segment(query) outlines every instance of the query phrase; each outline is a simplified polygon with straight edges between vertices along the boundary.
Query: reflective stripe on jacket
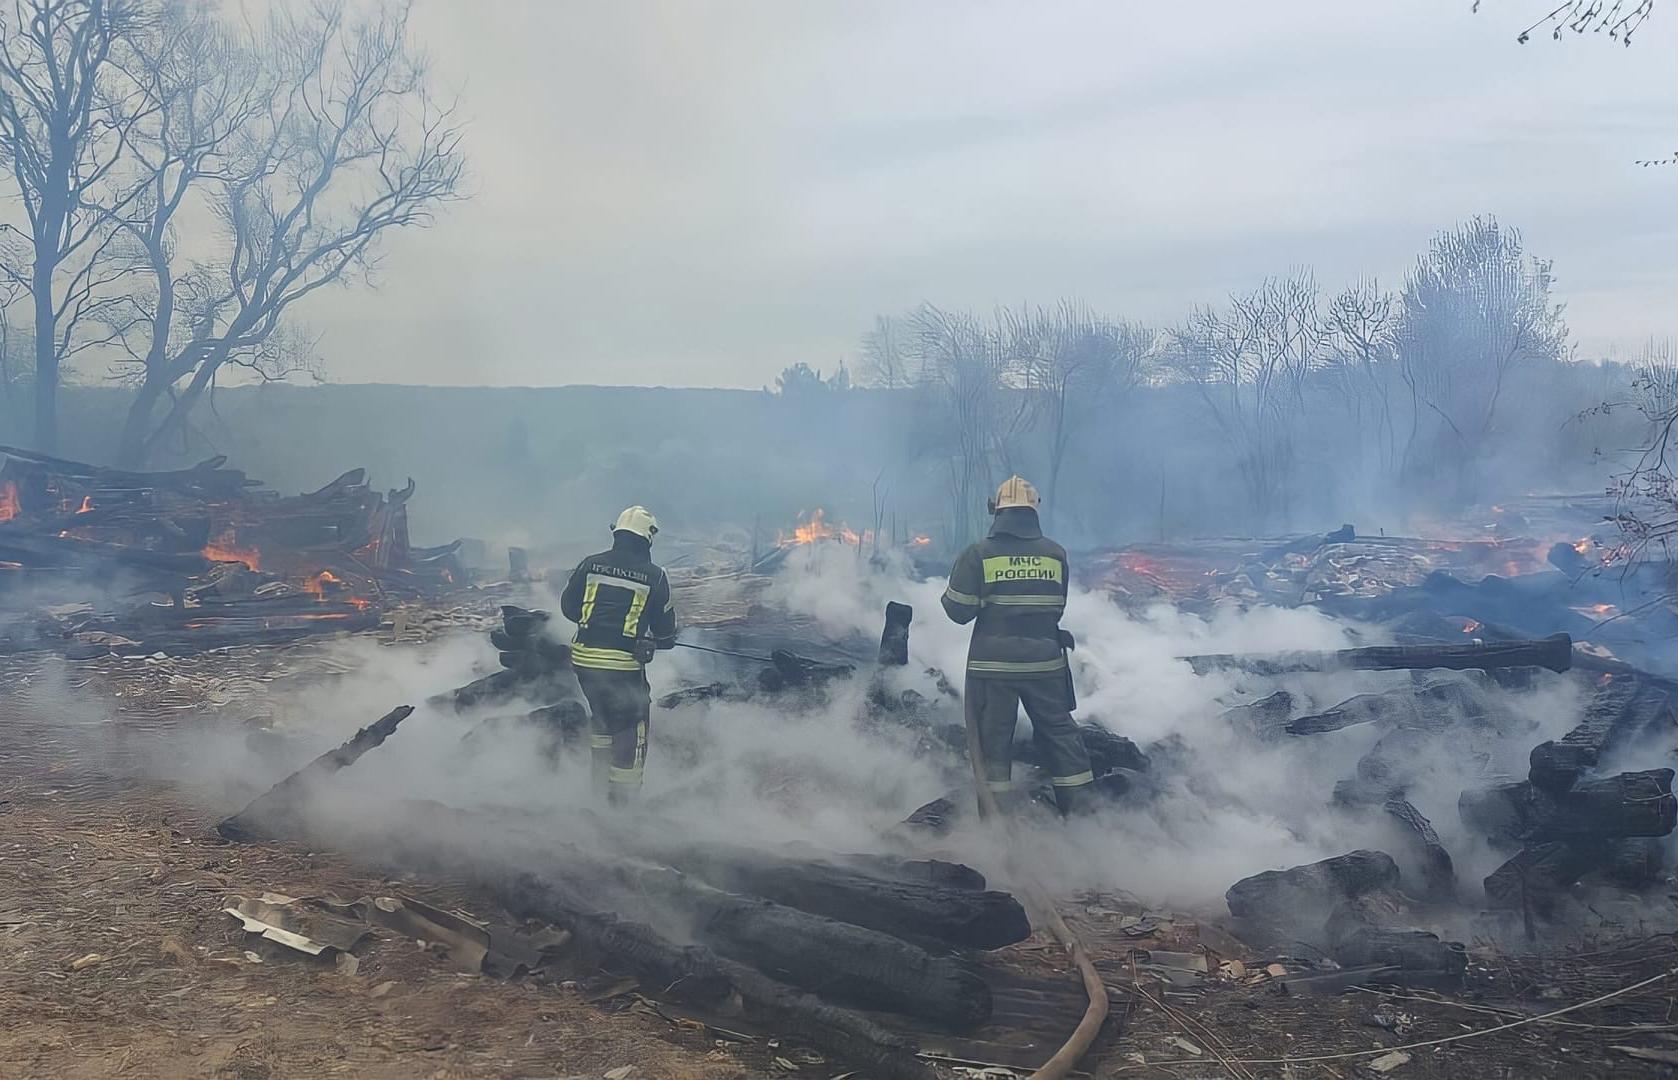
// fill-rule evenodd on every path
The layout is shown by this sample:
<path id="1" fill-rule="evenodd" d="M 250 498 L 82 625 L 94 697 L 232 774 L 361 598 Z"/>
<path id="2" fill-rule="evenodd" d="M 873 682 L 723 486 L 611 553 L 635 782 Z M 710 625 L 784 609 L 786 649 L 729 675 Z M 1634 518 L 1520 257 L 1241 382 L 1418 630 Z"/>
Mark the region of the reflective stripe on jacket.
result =
<path id="1" fill-rule="evenodd" d="M 642 666 L 634 654 L 639 640 L 649 637 L 659 649 L 672 647 L 676 634 L 675 612 L 667 575 L 650 559 L 650 543 L 628 532 L 617 532 L 611 550 L 586 557 L 573 572 L 561 597 L 561 613 L 578 625 L 571 648 L 573 666 L 598 670 L 639 671 Z"/>
<path id="2" fill-rule="evenodd" d="M 968 674 L 981 677 L 1012 678 L 1063 677 L 1067 664 L 1059 641 L 1059 622 L 1067 597 L 1068 565 L 1064 548 L 1042 535 L 1035 510 L 1011 507 L 997 513 L 988 537 L 966 549 L 956 560 L 942 602 L 948 616 L 957 623 L 975 622 L 967 663 Z"/>

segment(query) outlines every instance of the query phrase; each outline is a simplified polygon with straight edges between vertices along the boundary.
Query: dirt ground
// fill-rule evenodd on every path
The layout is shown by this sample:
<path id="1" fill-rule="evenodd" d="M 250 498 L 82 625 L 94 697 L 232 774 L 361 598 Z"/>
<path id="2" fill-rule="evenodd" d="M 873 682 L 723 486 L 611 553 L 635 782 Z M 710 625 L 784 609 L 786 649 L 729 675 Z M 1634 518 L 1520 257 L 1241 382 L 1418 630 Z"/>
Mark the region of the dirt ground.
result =
<path id="1" fill-rule="evenodd" d="M 223 910 L 231 896 L 268 892 L 349 899 L 403 893 L 444 907 L 472 909 L 473 899 L 438 883 L 388 880 L 335 856 L 288 847 L 227 844 L 213 833 L 215 815 L 169 786 L 142 778 L 129 751 L 150 733 L 202 714 L 206 697 L 231 710 L 259 697 L 280 658 L 246 655 L 236 662 L 209 657 L 147 665 L 111 660 L 75 669 L 76 692 L 123 702 L 111 717 L 67 718 L 38 678 L 41 658 L 0 657 L 0 1079 L 134 1077 L 282 1080 L 324 1076 L 382 1078 L 571 1077 L 699 1078 L 848 1075 L 844 1066 L 760 1032 L 749 1040 L 687 1021 L 633 993 L 609 995 L 559 976 L 511 982 L 457 972 L 432 950 L 389 932 L 376 933 L 351 971 L 248 936 Z M 1136 916 L 1121 900 L 1063 898 L 1069 920 L 1090 944 L 1112 992 L 1114 1018 L 1086 1069 L 1099 1077 L 1608 1077 L 1673 1075 L 1678 1050 L 1678 945 L 1669 937 L 1629 939 L 1582 954 L 1538 960 L 1475 950 L 1469 989 L 1447 998 L 1422 991 L 1304 995 L 1287 980 L 1263 975 L 1267 962 L 1214 930 L 1168 920 L 1151 935 L 1124 933 Z M 1151 978 L 1133 950 L 1213 950 L 1207 976 L 1187 988 Z M 986 962 L 1050 983 L 1072 980 L 1052 943 L 1038 937 Z M 1650 986 L 1565 1015 L 1479 1035 L 1644 981 Z M 1234 957 L 1245 965 L 1239 977 L 1217 978 L 1217 963 Z M 237 669 L 246 682 L 229 689 L 227 672 Z M 1064 994 L 1040 997 L 1066 1012 Z M 306 655 L 285 662 L 307 668 Z"/>

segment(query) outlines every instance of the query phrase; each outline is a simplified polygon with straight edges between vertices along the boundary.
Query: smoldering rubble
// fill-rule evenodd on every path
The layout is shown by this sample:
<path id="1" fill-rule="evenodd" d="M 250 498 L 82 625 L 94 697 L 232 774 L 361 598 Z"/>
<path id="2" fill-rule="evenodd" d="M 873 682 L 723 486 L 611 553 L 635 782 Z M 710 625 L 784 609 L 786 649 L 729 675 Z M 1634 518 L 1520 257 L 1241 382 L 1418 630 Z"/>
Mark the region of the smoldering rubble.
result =
<path id="1" fill-rule="evenodd" d="M 1082 1009 L 1072 982 L 1051 1007 L 1034 986 L 1051 972 L 1018 966 L 1033 937 L 1028 888 L 1083 900 L 1082 927 L 1097 955 L 1164 982 L 1160 993 L 1202 993 L 1219 980 L 1334 991 L 1361 984 L 1454 994 L 1481 977 L 1477 949 L 1523 954 L 1669 925 L 1672 712 L 1667 679 L 1554 637 L 1499 635 L 1464 611 L 1407 612 L 1385 622 L 1347 619 L 1308 603 L 1145 603 L 1087 580 L 1069 602 L 1082 728 L 1103 802 L 1089 818 L 1058 820 L 1043 780 L 1009 841 L 974 815 L 960 703 L 961 631 L 933 613 L 943 581 L 919 575 L 904 552 L 872 557 L 841 541 L 783 550 L 773 576 L 697 573 L 679 576 L 680 604 L 699 615 L 680 649 L 652 666 L 655 741 L 643 804 L 628 819 L 596 811 L 587 792 L 586 721 L 552 599 L 541 583 L 482 590 L 474 603 L 491 630 L 398 645 L 356 634 L 314 649 L 328 675 L 264 687 L 262 716 L 245 725 L 160 736 L 143 760 L 222 812 L 222 839 L 336 850 L 387 873 L 462 882 L 509 921 L 489 938 L 564 930 L 568 965 L 623 971 L 672 1007 L 789 1036 L 882 1075 L 923 1075 L 928 1045 L 963 1059 L 1032 1065 Z M 1037 778 L 1036 750 L 1022 728 L 1018 770 Z"/>

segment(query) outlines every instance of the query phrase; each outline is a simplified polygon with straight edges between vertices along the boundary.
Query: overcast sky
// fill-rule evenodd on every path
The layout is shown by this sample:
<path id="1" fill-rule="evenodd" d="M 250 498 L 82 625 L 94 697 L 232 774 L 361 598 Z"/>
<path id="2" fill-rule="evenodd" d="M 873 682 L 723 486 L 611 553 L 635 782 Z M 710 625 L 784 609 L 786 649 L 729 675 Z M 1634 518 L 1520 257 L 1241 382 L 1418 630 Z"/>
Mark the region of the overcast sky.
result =
<path id="1" fill-rule="evenodd" d="M 1523 229 L 1531 252 L 1551 259 L 1576 337 L 1588 352 L 1678 331 L 1678 168 L 1639 169 L 1634 160 L 1678 150 L 1678 5 L 1661 4 L 1630 50 L 1598 38 L 1517 45 L 1513 39 L 1551 0 L 1427 0 L 1015 3 L 950 2 L 417 0 L 413 30 L 468 117 L 473 196 L 432 228 L 391 242 L 376 291 L 336 292 L 305 310 L 333 381 L 522 385 L 589 383 L 759 387 L 797 360 L 827 369 L 852 358 L 875 316 L 930 303 L 980 309 L 1074 297 L 1115 315 L 1162 323 L 1292 265 L 1311 264 L 1326 288 L 1369 274 L 1395 285 L 1433 232 L 1481 211 Z"/>

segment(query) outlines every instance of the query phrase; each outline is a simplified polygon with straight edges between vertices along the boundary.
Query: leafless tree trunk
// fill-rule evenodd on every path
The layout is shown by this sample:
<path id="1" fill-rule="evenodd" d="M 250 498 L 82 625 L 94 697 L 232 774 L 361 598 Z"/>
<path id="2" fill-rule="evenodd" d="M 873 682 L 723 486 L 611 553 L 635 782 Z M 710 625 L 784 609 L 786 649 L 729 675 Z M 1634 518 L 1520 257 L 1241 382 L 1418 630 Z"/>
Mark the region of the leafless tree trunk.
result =
<path id="1" fill-rule="evenodd" d="M 124 0 L 11 0 L 8 10 L 0 7 L 0 155 L 21 202 L 28 229 L 18 246 L 27 253 L 27 266 L 12 266 L 7 272 L 26 286 L 31 298 L 34 357 L 36 445 L 50 451 L 58 446 L 57 393 L 65 360 L 75 351 L 98 344 L 79 340 L 84 321 L 99 317 L 114 301 L 110 290 L 126 275 L 131 263 L 120 254 L 118 236 L 101 208 L 123 200 L 111 194 L 130 151 L 129 134 L 144 110 L 124 64 L 127 41 L 141 23 L 139 7 Z"/>

